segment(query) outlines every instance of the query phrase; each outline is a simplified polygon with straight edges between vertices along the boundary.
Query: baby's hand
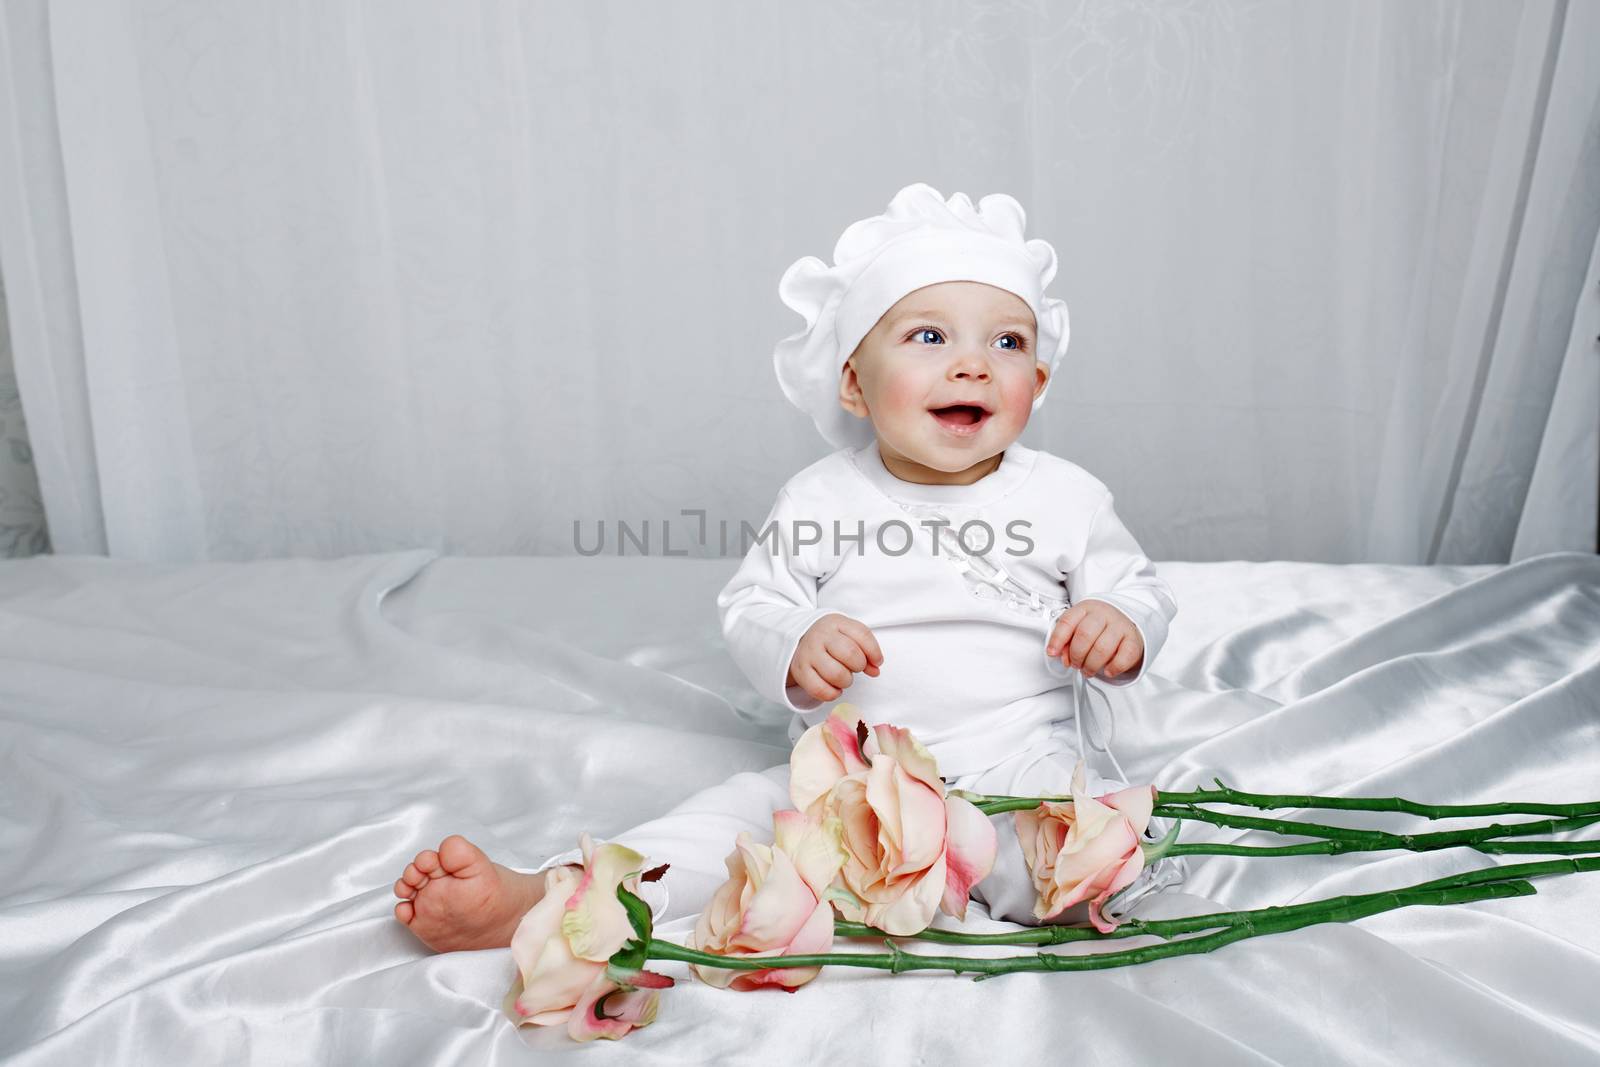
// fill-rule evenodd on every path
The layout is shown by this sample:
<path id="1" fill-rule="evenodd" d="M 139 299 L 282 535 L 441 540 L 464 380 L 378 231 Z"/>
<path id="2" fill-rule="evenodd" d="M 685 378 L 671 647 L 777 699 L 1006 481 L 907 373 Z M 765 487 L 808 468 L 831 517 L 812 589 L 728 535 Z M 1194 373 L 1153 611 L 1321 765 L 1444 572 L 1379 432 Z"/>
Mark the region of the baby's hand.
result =
<path id="1" fill-rule="evenodd" d="M 1059 656 L 1065 666 L 1078 668 L 1086 677 L 1093 677 L 1105 667 L 1105 677 L 1114 678 L 1127 671 L 1136 669 L 1143 661 L 1145 649 L 1139 631 L 1124 613 L 1104 601 L 1085 600 L 1069 608 L 1056 621 L 1047 643 L 1046 654 L 1053 658 Z"/>
<path id="2" fill-rule="evenodd" d="M 835 612 L 824 616 L 813 623 L 800 640 L 790 664 L 786 686 L 798 685 L 813 698 L 826 701 L 835 699 L 853 682 L 853 673 L 863 671 L 873 678 L 877 676 L 884 657 L 872 632 L 863 623 Z"/>

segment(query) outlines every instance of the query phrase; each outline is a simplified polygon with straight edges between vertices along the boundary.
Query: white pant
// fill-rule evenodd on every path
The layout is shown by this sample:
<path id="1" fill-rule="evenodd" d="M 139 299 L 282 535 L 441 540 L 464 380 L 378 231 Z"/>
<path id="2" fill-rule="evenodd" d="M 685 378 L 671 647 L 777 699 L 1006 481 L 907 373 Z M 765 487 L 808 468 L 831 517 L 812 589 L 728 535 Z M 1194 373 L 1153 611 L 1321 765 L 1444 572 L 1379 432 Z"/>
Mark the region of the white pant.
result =
<path id="1" fill-rule="evenodd" d="M 790 808 L 787 762 L 759 772 L 742 772 L 692 795 L 666 813 L 607 839 L 643 853 L 651 867 L 667 862 L 671 868 L 660 881 L 641 886 L 658 925 L 701 912 L 728 875 L 724 859 L 734 850 L 737 833 L 747 829 L 758 843 L 772 843 L 772 812 Z M 981 793 L 1029 796 L 1067 794 L 1078 757 L 1071 718 L 1043 742 L 990 768 L 951 780 L 947 786 Z M 1026 925 L 1041 925 L 1033 911 L 1036 895 L 1015 830 L 1014 812 L 990 816 L 997 833 L 997 858 L 991 873 L 972 888 L 971 898 L 983 905 L 991 918 Z M 1183 880 L 1187 872 L 1182 859 L 1168 857 L 1147 868 L 1129 890 L 1121 896 L 1111 914 L 1120 915 L 1147 894 Z M 1090 767 L 1086 769 L 1088 794 L 1098 796 L 1130 784 L 1102 777 Z M 1049 919 L 1063 924 L 1087 920 L 1087 906 L 1080 903 Z M 575 848 L 544 861 L 535 871 L 581 861 L 581 852 Z"/>

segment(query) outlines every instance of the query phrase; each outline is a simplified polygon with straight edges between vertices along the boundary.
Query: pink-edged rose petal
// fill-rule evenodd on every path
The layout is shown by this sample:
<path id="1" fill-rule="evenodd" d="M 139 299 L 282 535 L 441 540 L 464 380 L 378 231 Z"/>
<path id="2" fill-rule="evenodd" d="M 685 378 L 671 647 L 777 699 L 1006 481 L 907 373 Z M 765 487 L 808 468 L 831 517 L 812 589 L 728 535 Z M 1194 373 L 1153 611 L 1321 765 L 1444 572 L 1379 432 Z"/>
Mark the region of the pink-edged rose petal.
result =
<path id="1" fill-rule="evenodd" d="M 637 876 L 642 870 L 646 859 L 642 854 L 619 844 L 607 843 L 593 850 L 579 884 L 568 898 L 561 928 L 575 956 L 603 963 L 635 935 L 627 913 L 617 896 L 617 889 L 628 876 Z"/>
<path id="2" fill-rule="evenodd" d="M 615 983 L 606 978 L 602 969 L 580 998 L 568 1021 L 568 1033 L 574 1040 L 619 1039 L 634 1029 L 653 1022 L 657 1014 L 660 992 L 654 989 L 621 992 Z M 596 1018 L 595 1006 L 604 997 L 603 1018 Z"/>
<path id="3" fill-rule="evenodd" d="M 959 919 L 964 919 L 971 888 L 991 872 L 997 855 L 997 834 L 991 819 L 968 801 L 959 797 L 945 797 L 948 834 L 946 848 L 947 878 L 941 906 L 945 912 Z"/>

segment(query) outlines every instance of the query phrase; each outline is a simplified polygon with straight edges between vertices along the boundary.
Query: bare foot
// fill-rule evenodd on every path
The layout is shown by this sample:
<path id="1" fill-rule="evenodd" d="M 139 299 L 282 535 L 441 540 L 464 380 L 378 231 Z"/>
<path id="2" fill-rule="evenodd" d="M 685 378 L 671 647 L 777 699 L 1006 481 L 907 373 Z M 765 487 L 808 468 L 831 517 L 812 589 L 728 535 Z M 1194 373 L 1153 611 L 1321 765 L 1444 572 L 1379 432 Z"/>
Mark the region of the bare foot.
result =
<path id="1" fill-rule="evenodd" d="M 393 886 L 399 900 L 394 915 L 430 948 L 438 952 L 507 947 L 522 916 L 544 896 L 545 875 L 517 872 L 491 861 L 480 849 L 459 834 L 445 837 L 437 850 L 420 851 Z"/>

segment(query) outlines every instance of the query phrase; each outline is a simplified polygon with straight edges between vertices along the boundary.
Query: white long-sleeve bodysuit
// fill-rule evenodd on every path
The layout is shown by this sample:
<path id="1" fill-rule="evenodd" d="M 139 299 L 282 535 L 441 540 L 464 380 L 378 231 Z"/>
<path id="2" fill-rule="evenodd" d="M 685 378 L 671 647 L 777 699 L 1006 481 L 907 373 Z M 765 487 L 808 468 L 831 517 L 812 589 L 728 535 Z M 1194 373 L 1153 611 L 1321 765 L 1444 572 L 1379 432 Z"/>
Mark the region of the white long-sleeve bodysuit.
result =
<path id="1" fill-rule="evenodd" d="M 784 486 L 760 533 L 777 524 L 768 541 L 754 545 L 718 599 L 724 636 L 734 659 L 761 694 L 792 711 L 791 741 L 832 707 L 784 683 L 796 646 L 809 627 L 825 614 L 841 613 L 871 628 L 885 658 L 878 677 L 856 674 L 844 696 L 869 721 L 907 726 L 930 749 L 948 778 L 984 770 L 1038 741 L 1072 711 L 1066 672 L 1043 651 L 1054 620 L 1071 602 L 1102 599 L 1127 615 L 1143 637 L 1145 654 L 1138 670 L 1105 682 L 1118 687 L 1135 683 L 1158 654 L 1176 609 L 1172 593 L 1113 510 L 1111 492 L 1098 480 L 1070 461 L 1016 444 L 1006 448 L 998 469 L 971 485 L 926 485 L 901 481 L 884 466 L 875 441 L 856 449 L 841 449 L 798 473 Z"/>
<path id="2" fill-rule="evenodd" d="M 926 485 L 902 481 L 885 468 L 875 442 L 834 452 L 796 474 L 783 487 L 765 522 L 749 534 L 750 550 L 717 600 L 729 652 L 760 694 L 791 713 L 790 740 L 827 715 L 836 701 L 820 701 L 785 682 L 797 644 L 812 624 L 831 612 L 851 617 L 870 628 L 885 657 L 877 677 L 856 673 L 842 696 L 869 722 L 907 727 L 933 754 L 950 787 L 1017 795 L 1065 793 L 1078 753 L 1061 728 L 1075 721 L 1070 672 L 1043 652 L 1055 617 L 1085 598 L 1106 601 L 1129 617 L 1143 638 L 1145 654 L 1137 670 L 1096 683 L 1120 687 L 1137 683 L 1157 656 L 1177 609 L 1173 594 L 1113 510 L 1111 493 L 1103 483 L 1067 459 L 1012 443 L 993 472 L 971 485 Z M 614 838 L 672 867 L 652 903 L 660 919 L 698 912 L 727 874 L 722 862 L 741 828 L 770 843 L 772 810 L 788 807 L 786 763 L 760 773 L 744 772 L 685 801 L 671 812 Z M 1000 851 L 995 870 L 973 890 L 994 917 L 1030 924 L 1032 896 L 1010 815 L 995 816 Z M 1092 792 L 1124 784 L 1090 772 Z M 579 861 L 572 849 L 537 868 Z M 1166 880 L 1180 877 L 1169 859 Z"/>

